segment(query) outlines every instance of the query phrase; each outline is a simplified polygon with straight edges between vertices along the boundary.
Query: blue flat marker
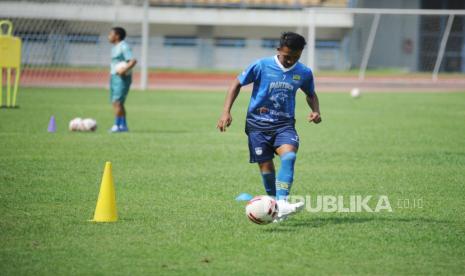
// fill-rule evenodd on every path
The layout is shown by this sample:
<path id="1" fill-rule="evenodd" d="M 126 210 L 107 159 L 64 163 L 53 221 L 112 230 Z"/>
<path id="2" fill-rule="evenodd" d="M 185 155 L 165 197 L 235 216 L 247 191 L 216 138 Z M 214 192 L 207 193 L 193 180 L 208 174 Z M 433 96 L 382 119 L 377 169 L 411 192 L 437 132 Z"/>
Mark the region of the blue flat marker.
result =
<path id="1" fill-rule="evenodd" d="M 236 201 L 248 201 L 252 199 L 253 197 L 253 196 L 247 193 L 241 193 L 240 195 L 236 197 Z"/>

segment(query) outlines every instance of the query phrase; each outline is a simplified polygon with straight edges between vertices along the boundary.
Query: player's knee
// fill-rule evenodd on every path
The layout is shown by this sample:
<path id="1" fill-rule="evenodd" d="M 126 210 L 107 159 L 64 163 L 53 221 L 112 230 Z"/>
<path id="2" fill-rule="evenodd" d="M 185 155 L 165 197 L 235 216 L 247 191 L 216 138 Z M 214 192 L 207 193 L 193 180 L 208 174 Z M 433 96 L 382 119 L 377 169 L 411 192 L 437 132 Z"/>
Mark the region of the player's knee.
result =
<path id="1" fill-rule="evenodd" d="M 285 161 L 295 162 L 296 158 L 296 153 L 292 151 L 288 152 L 287 152 L 281 155 L 280 158 L 282 162 Z"/>
<path id="2" fill-rule="evenodd" d="M 270 161 L 260 162 L 259 164 L 259 168 L 262 173 L 265 172 L 274 172 L 274 164 L 272 160 L 268 160 Z"/>

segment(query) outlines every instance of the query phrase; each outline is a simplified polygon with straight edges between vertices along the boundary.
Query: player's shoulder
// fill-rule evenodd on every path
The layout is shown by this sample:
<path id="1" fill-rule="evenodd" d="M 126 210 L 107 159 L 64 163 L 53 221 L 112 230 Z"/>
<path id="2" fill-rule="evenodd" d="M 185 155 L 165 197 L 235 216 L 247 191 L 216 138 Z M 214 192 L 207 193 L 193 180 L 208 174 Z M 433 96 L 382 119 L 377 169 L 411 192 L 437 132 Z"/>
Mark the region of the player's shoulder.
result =
<path id="1" fill-rule="evenodd" d="M 129 49 L 130 47 L 130 45 L 126 42 L 128 41 L 124 40 L 119 43 L 119 47 L 122 49 Z"/>
<path id="2" fill-rule="evenodd" d="M 253 61 L 249 66 L 249 70 L 253 70 L 252 69 L 256 72 L 259 72 L 263 70 L 268 66 L 269 66 L 270 62 L 270 58 L 268 57 L 264 57 L 266 58 L 260 58 Z"/>
<path id="3" fill-rule="evenodd" d="M 272 57 L 262 57 L 264 58 L 260 58 L 254 61 L 253 64 L 257 65 L 261 67 L 264 67 L 270 64 L 274 61 Z"/>
<path id="4" fill-rule="evenodd" d="M 264 57 L 260 59 L 261 62 L 265 64 L 273 64 L 275 61 L 274 56 L 267 56 L 269 57 Z"/>
<path id="5" fill-rule="evenodd" d="M 300 62 L 299 61 L 296 67 L 296 71 L 297 71 L 305 76 L 309 77 L 313 77 L 313 73 L 311 69 L 311 68 Z"/>
<path id="6" fill-rule="evenodd" d="M 301 62 L 299 61 L 297 65 L 297 68 L 296 69 L 303 72 L 308 73 L 312 73 L 312 72 L 311 68 L 307 66 Z"/>

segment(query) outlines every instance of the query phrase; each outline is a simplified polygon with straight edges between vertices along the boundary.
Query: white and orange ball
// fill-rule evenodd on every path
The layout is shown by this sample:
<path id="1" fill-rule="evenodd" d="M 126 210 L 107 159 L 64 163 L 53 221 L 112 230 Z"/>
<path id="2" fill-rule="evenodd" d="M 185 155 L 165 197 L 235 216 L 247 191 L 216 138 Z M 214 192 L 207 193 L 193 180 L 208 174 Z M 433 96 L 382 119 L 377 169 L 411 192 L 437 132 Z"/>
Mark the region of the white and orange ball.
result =
<path id="1" fill-rule="evenodd" d="M 256 196 L 247 203 L 246 208 L 246 214 L 249 220 L 254 223 L 259 224 L 268 224 L 272 222 L 276 217 L 278 213 L 278 209 L 276 200 L 269 196 Z"/>

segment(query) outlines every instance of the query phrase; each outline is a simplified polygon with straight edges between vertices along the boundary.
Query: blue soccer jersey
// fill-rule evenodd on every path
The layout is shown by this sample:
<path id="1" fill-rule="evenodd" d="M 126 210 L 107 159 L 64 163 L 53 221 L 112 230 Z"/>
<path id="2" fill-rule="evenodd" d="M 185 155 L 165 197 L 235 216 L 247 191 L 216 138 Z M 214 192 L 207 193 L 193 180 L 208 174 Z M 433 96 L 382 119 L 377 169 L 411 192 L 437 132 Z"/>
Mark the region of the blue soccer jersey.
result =
<path id="1" fill-rule="evenodd" d="M 252 64 L 237 77 L 241 85 L 245 85 L 253 83 L 253 89 L 248 109 L 246 121 L 246 131 L 263 131 L 276 130 L 283 127 L 290 126 L 294 126 L 295 122 L 294 114 L 295 112 L 295 100 L 296 92 L 299 88 L 309 96 L 314 94 L 314 83 L 312 71 L 302 63 L 298 62 L 289 68 L 285 68 L 279 61 L 277 56 L 260 59 Z"/>

